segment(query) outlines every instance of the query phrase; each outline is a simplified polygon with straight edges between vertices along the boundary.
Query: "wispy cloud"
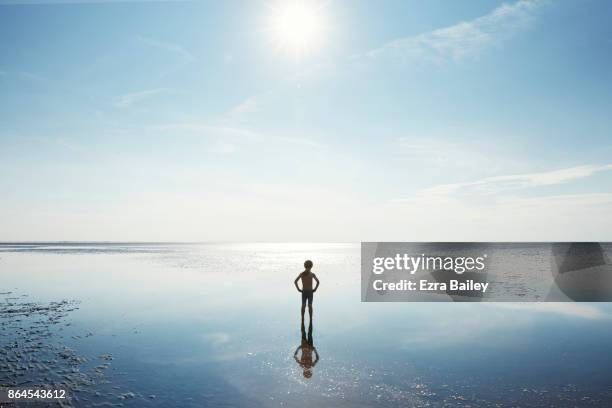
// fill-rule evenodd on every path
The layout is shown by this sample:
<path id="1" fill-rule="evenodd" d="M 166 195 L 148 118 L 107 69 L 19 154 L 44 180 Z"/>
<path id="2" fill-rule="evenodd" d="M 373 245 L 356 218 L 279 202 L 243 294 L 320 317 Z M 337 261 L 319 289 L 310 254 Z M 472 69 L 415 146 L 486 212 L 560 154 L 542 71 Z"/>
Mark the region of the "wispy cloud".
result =
<path id="1" fill-rule="evenodd" d="M 228 116 L 234 117 L 246 114 L 253 113 L 260 111 L 261 107 L 261 97 L 257 96 L 251 96 L 246 99 L 234 107 L 228 112 Z"/>
<path id="2" fill-rule="evenodd" d="M 210 153 L 219 154 L 230 154 L 235 152 L 239 149 L 238 148 L 235 144 L 223 141 L 217 141 L 208 148 L 208 152 Z"/>
<path id="3" fill-rule="evenodd" d="M 500 207 L 508 209 L 538 210 L 546 211 L 546 209 L 559 208 L 563 208 L 568 209 L 572 208 L 577 210 L 590 208 L 591 209 L 595 206 L 607 205 L 608 206 L 612 205 L 612 193 L 585 193 L 583 194 L 566 194 L 538 197 L 515 197 L 501 198 L 497 201 Z"/>
<path id="4" fill-rule="evenodd" d="M 269 140 L 272 142 L 282 144 L 287 144 L 318 149 L 324 147 L 321 143 L 311 139 L 299 137 L 283 136 L 270 136 Z"/>
<path id="5" fill-rule="evenodd" d="M 152 89 L 129 93 L 123 94 L 116 98 L 114 105 L 119 108 L 126 108 L 150 98 L 164 93 L 172 92 L 172 90 L 168 88 L 156 88 Z"/>
<path id="6" fill-rule="evenodd" d="M 509 241 L 605 241 L 609 239 L 606 234 L 612 227 L 612 193 L 590 183 L 588 184 L 597 190 L 586 192 L 581 186 L 584 179 L 612 168 L 612 164 L 579 166 L 553 171 L 483 178 L 472 182 L 440 185 L 419 190 L 409 196 L 388 200 L 384 207 L 384 218 L 408 220 L 413 239 L 435 241 L 441 240 L 464 241 Z M 394 228 L 388 222 L 383 238 L 391 241 L 399 233 L 405 233 L 405 228 Z M 564 192 L 553 192 L 542 187 L 559 185 L 573 181 L 572 185 L 563 188 Z"/>
<path id="7" fill-rule="evenodd" d="M 259 142 L 263 141 L 264 137 L 260 134 L 252 130 L 235 126 L 223 125 L 214 125 L 206 123 L 196 122 L 177 122 L 152 127 L 152 129 L 157 131 L 200 135 L 203 137 L 215 137 L 238 138 L 243 140 L 247 140 Z"/>
<path id="8" fill-rule="evenodd" d="M 554 185 L 592 176 L 596 173 L 608 170 L 612 170 L 612 164 L 604 165 L 589 165 L 577 166 L 569 168 L 544 172 L 490 177 L 474 181 L 469 182 L 440 185 L 421 190 L 417 194 L 421 196 L 443 196 L 467 190 L 477 191 L 484 194 L 490 194 L 499 192 L 505 190 Z"/>
<path id="9" fill-rule="evenodd" d="M 64 137 L 60 137 L 55 140 L 55 141 L 58 145 L 64 148 L 72 151 L 81 152 L 88 150 L 86 146 L 79 144 L 75 143 L 72 141 Z"/>
<path id="10" fill-rule="evenodd" d="M 155 40 L 141 36 L 136 38 L 143 43 L 151 47 L 159 49 L 167 52 L 175 54 L 183 58 L 186 62 L 190 62 L 196 59 L 194 55 L 182 46 L 171 42 Z"/>
<path id="11" fill-rule="evenodd" d="M 538 0 L 520 0 L 512 4 L 503 4 L 488 14 L 475 19 L 414 36 L 396 39 L 366 53 L 366 57 L 374 58 L 386 55 L 394 55 L 406 58 L 436 60 L 452 59 L 457 60 L 477 54 L 487 47 L 504 40 L 521 30 L 528 27 L 534 16 L 534 12 L 543 3 Z"/>
<path id="12" fill-rule="evenodd" d="M 254 95 L 249 96 L 244 99 L 224 113 L 220 119 L 222 121 L 229 124 L 236 123 L 242 123 L 246 119 L 255 114 L 261 113 L 274 99 L 275 94 L 278 92 L 278 88 L 274 88 Z"/>
<path id="13" fill-rule="evenodd" d="M 216 138 L 220 140 L 209 149 L 210 152 L 219 153 L 232 153 L 238 150 L 240 144 L 250 143 L 288 145 L 295 145 L 309 148 L 318 149 L 323 147 L 318 141 L 311 139 L 302 137 L 287 135 L 264 134 L 256 131 L 238 126 L 228 125 L 214 125 L 196 122 L 184 122 L 182 123 L 173 123 L 152 127 L 152 129 L 157 131 L 197 135 L 208 138 Z"/>

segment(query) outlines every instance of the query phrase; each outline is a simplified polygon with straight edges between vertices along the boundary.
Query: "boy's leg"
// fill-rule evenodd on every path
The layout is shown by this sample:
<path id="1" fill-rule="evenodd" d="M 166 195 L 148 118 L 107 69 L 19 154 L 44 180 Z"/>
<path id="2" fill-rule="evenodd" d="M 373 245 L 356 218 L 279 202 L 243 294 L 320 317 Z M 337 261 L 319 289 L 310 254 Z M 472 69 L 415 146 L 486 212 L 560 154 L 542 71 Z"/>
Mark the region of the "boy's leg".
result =
<path id="1" fill-rule="evenodd" d="M 308 299 L 308 304 L 310 319 L 312 322 L 313 310 L 312 304 L 313 300 L 313 292 L 310 292 Z"/>
<path id="2" fill-rule="evenodd" d="M 303 325 L 305 311 L 306 303 L 306 297 L 304 292 L 302 292 L 302 297 L 301 314 L 302 323 Z"/>

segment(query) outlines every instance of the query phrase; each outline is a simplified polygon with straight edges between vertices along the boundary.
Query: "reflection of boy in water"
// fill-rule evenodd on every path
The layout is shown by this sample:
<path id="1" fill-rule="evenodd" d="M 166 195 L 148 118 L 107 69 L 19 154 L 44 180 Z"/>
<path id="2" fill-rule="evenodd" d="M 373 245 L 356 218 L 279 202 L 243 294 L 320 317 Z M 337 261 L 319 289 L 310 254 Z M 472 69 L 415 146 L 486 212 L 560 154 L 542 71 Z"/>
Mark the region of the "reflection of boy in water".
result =
<path id="1" fill-rule="evenodd" d="M 303 370 L 303 376 L 306 378 L 312 378 L 312 370 L 315 366 L 319 360 L 319 355 L 316 349 L 313 344 L 312 335 L 312 326 L 309 327 L 309 332 L 308 341 L 306 338 L 305 329 L 302 323 L 302 342 L 300 346 L 296 349 L 294 354 L 294 358 Z M 297 356 L 301 348 L 301 356 L 299 360 Z M 315 359 L 313 362 L 313 351 L 315 355 Z"/>
<path id="2" fill-rule="evenodd" d="M 313 262 L 309 260 L 304 262 L 304 266 L 305 270 L 295 279 L 294 284 L 298 291 L 302 293 L 302 300 L 301 313 L 302 323 L 304 320 L 306 302 L 308 301 L 308 304 L 310 319 L 312 321 L 313 310 L 312 307 L 313 297 L 313 293 L 316 292 L 320 282 L 316 276 L 311 270 L 313 266 Z M 302 285 L 302 289 L 299 289 L 298 282 L 301 278 Z M 313 280 L 316 281 L 316 285 L 313 290 L 312 284 Z"/>

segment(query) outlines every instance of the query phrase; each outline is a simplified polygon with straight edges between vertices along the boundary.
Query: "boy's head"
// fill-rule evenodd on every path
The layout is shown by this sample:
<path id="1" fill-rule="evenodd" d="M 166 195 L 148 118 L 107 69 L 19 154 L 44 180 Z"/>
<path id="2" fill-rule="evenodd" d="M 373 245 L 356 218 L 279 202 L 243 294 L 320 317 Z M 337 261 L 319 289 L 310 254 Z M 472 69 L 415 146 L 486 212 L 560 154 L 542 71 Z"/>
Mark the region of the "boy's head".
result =
<path id="1" fill-rule="evenodd" d="M 304 268 L 309 271 L 313 266 L 313 262 L 310 260 L 306 260 L 304 263 Z"/>

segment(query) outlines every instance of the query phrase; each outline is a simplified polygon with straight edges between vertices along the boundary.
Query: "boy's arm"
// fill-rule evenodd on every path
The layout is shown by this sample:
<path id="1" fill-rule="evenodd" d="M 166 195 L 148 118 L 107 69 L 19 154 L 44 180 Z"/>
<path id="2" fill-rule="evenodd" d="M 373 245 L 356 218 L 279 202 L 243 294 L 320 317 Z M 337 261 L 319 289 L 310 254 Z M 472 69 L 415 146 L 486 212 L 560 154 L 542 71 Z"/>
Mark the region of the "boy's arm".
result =
<path id="1" fill-rule="evenodd" d="M 293 356 L 293 357 L 298 364 L 301 365 L 300 359 L 299 361 L 297 354 L 298 356 L 298 352 L 302 346 L 298 346 L 298 347 L 295 352 Z"/>
<path id="2" fill-rule="evenodd" d="M 299 292 L 301 292 L 303 291 L 299 288 L 298 283 L 299 278 L 300 280 L 301 274 L 295 279 L 294 284 L 296 288 Z"/>
<path id="3" fill-rule="evenodd" d="M 313 273 L 313 278 L 316 282 L 316 285 L 314 289 L 313 288 L 313 292 L 316 292 L 317 288 L 318 288 L 320 283 L 316 275 L 314 274 Z"/>

